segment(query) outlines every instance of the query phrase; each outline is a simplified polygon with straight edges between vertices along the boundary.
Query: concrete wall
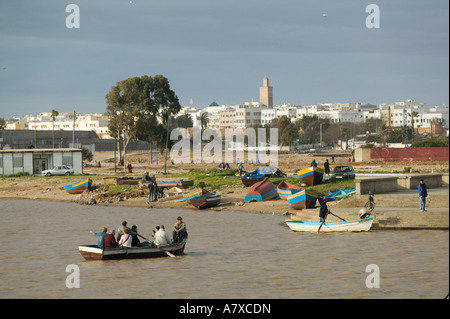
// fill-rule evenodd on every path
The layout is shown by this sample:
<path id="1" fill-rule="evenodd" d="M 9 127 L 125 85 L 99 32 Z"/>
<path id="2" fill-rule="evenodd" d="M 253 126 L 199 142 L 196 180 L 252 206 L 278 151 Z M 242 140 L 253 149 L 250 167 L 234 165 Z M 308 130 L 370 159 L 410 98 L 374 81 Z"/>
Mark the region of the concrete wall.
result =
<path id="1" fill-rule="evenodd" d="M 449 161 L 449 147 L 421 147 L 415 148 L 410 147 L 408 148 L 374 148 L 370 149 L 370 156 L 371 160 L 385 160 L 389 161 L 402 160 L 432 160 Z"/>
<path id="2" fill-rule="evenodd" d="M 369 148 L 358 148 L 356 149 L 355 150 L 355 162 L 367 162 L 371 160 L 371 149 Z"/>
<path id="3" fill-rule="evenodd" d="M 398 177 L 382 177 L 384 178 L 357 179 L 355 180 L 356 188 L 356 194 L 361 195 L 368 194 L 370 190 L 376 194 L 382 193 L 393 192 L 398 191 L 397 181 Z"/>
<path id="4" fill-rule="evenodd" d="M 417 189 L 421 178 L 425 180 L 424 181 L 428 188 L 437 188 L 442 187 L 443 183 L 443 174 L 410 174 L 398 177 L 398 189 Z"/>

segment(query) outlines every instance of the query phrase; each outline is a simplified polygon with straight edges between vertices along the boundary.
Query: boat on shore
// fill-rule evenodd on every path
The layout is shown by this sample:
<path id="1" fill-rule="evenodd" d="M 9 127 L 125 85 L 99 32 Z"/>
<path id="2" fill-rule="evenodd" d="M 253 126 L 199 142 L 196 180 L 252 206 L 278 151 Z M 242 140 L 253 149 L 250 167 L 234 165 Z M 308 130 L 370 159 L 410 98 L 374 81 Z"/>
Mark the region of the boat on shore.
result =
<path id="1" fill-rule="evenodd" d="M 319 232 L 356 232 L 369 231 L 372 225 L 374 218 L 372 215 L 371 217 L 349 221 L 331 222 L 324 222 Z M 292 231 L 297 232 L 318 232 L 321 222 L 306 222 L 298 220 L 289 220 L 291 221 L 286 221 L 286 223 Z"/>
<path id="2" fill-rule="evenodd" d="M 246 173 L 245 175 L 241 177 L 241 182 L 242 180 L 243 185 L 248 186 L 248 187 L 254 185 L 254 184 L 263 180 L 264 180 L 265 176 L 265 174 L 260 172 L 258 169 L 251 172 Z"/>
<path id="3" fill-rule="evenodd" d="M 189 203 L 199 209 L 204 209 L 214 207 L 220 204 L 221 200 L 221 193 L 217 191 L 216 191 L 202 195 L 189 199 Z"/>
<path id="4" fill-rule="evenodd" d="M 93 182 L 92 181 L 90 178 L 87 178 L 83 180 L 78 182 L 67 185 L 64 186 L 64 190 L 70 194 L 79 194 L 86 190 L 91 188 Z"/>
<path id="5" fill-rule="evenodd" d="M 305 189 L 301 187 L 287 182 L 285 181 L 283 181 L 279 183 L 277 187 L 277 191 L 280 198 L 280 199 L 285 200 L 287 200 L 288 197 L 301 191 Z"/>
<path id="6" fill-rule="evenodd" d="M 307 189 L 302 189 L 302 190 L 293 194 L 289 196 L 287 196 L 287 201 L 291 208 L 298 210 L 300 210 L 310 208 L 315 208 L 317 201 L 318 194 L 314 193 L 314 192 Z"/>
<path id="7" fill-rule="evenodd" d="M 321 183 L 323 179 L 324 169 L 319 168 L 314 166 L 312 166 L 299 171 L 298 170 L 298 174 L 302 182 L 307 185 L 312 186 L 317 185 Z"/>
<path id="8" fill-rule="evenodd" d="M 81 255 L 87 260 L 110 260 L 133 259 L 153 258 L 174 255 L 180 255 L 184 253 L 184 251 L 187 239 L 182 241 L 182 242 L 166 246 L 160 247 L 145 246 L 126 248 L 128 247 L 110 248 L 104 249 L 100 248 L 96 245 L 84 245 L 78 246 Z"/>
<path id="9" fill-rule="evenodd" d="M 247 193 L 245 197 L 245 202 L 250 202 L 255 201 L 260 202 L 272 199 L 277 197 L 278 195 L 276 188 L 272 182 L 267 178 L 265 180 L 258 182 L 251 186 Z"/>

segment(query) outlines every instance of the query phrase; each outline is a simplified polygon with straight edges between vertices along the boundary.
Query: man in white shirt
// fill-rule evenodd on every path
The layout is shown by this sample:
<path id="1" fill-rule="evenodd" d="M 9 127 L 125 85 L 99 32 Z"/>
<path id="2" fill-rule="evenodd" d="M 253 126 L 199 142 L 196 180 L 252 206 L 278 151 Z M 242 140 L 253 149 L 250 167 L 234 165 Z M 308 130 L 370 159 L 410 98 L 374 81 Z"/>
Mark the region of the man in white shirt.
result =
<path id="1" fill-rule="evenodd" d="M 154 237 L 154 245 L 158 247 L 166 246 L 171 244 L 171 240 L 169 236 L 165 230 L 164 231 L 164 227 L 156 226 L 156 231 Z"/>

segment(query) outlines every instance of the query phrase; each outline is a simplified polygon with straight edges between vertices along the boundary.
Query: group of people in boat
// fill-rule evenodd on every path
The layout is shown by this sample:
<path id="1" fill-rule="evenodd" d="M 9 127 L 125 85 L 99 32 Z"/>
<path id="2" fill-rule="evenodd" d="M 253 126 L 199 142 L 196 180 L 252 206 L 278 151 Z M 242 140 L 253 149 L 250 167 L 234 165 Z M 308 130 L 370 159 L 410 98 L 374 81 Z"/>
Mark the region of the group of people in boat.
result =
<path id="1" fill-rule="evenodd" d="M 181 216 L 176 219 L 177 220 L 172 229 L 172 238 L 165 230 L 164 225 L 158 226 L 154 228 L 150 239 L 140 235 L 137 230 L 137 226 L 133 225 L 130 229 L 127 225 L 127 221 L 123 221 L 121 226 L 117 229 L 117 240 L 115 237 L 115 231 L 113 228 L 109 233 L 107 227 L 102 228 L 101 232 L 97 232 L 89 231 L 98 238 L 97 245 L 98 247 L 103 249 L 114 248 L 122 248 L 143 247 L 147 246 L 152 247 L 163 247 L 183 241 L 187 236 L 187 232 L 186 225 Z M 141 242 L 138 237 L 139 237 L 147 241 Z"/>

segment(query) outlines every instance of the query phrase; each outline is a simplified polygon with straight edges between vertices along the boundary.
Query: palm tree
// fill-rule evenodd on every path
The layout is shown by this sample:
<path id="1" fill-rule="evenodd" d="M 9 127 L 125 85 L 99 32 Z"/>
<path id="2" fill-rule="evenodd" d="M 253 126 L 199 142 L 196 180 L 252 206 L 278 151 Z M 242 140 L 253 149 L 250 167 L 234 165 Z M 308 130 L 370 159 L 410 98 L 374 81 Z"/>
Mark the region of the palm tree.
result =
<path id="1" fill-rule="evenodd" d="M 51 112 L 52 122 L 52 141 L 53 149 L 55 144 L 54 141 L 54 123 L 55 119 L 59 114 L 59 112 L 53 109 Z"/>
<path id="2" fill-rule="evenodd" d="M 419 116 L 419 112 L 415 111 L 412 112 L 407 114 L 411 117 L 412 133 L 412 142 L 410 143 L 414 143 L 414 139 L 415 129 L 414 131 L 415 118 Z"/>
<path id="3" fill-rule="evenodd" d="M 203 112 L 200 117 L 200 120 L 202 132 L 208 125 L 209 123 L 208 113 L 207 112 Z"/>

